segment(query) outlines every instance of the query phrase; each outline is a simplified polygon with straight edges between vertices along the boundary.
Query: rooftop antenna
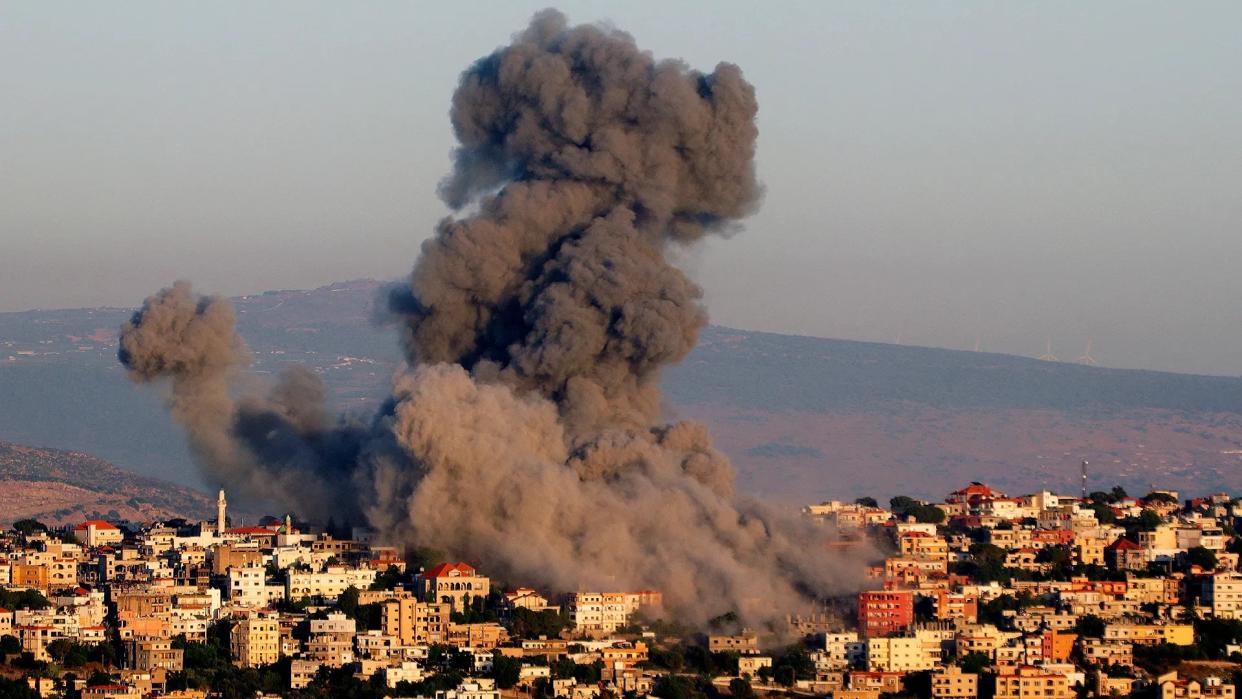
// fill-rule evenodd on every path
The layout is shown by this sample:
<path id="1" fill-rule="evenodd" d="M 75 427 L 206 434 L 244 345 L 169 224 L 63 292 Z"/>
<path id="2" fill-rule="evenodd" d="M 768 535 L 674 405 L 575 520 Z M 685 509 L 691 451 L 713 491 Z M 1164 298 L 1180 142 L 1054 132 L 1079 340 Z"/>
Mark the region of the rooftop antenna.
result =
<path id="1" fill-rule="evenodd" d="M 1058 359 L 1055 354 L 1052 353 L 1050 338 L 1046 339 L 1046 345 L 1044 353 L 1038 356 L 1039 360 L 1056 362 Z"/>
<path id="2" fill-rule="evenodd" d="M 1077 359 L 1078 363 L 1090 366 L 1094 366 L 1098 364 L 1091 354 L 1092 340 L 1088 337 L 1084 354 Z"/>

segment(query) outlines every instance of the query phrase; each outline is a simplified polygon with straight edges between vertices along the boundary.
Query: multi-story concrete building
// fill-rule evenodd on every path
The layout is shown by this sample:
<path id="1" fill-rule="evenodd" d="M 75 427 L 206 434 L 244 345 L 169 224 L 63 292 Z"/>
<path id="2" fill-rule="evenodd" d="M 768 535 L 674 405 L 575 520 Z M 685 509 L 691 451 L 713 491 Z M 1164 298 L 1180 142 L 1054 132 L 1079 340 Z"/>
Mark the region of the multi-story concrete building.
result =
<path id="1" fill-rule="evenodd" d="M 573 595 L 568 606 L 568 613 L 578 631 L 594 634 L 611 633 L 627 625 L 632 614 L 642 606 L 642 593 L 610 592 L 578 592 Z"/>
<path id="2" fill-rule="evenodd" d="M 1206 576 L 1201 585 L 1203 605 L 1211 610 L 1212 614 L 1218 618 L 1235 619 L 1242 618 L 1242 575 L 1218 573 Z"/>
<path id="3" fill-rule="evenodd" d="M 935 654 L 930 653 L 921 639 L 911 636 L 903 637 L 868 638 L 866 651 L 867 669 L 873 672 L 901 672 L 905 673 L 932 669 L 939 663 L 939 647 Z"/>
<path id="4" fill-rule="evenodd" d="M 230 647 L 234 664 L 243 667 L 256 667 L 273 663 L 280 657 L 280 634 L 278 620 L 272 616 L 252 615 L 236 623 L 230 633 Z"/>
<path id="5" fill-rule="evenodd" d="M 180 672 L 183 667 L 183 650 L 173 648 L 170 640 L 166 638 L 135 638 L 130 640 L 125 644 L 126 648 L 127 662 L 129 668 L 141 671 L 153 671 L 159 669 L 171 672 Z"/>
<path id="6" fill-rule="evenodd" d="M 932 698 L 937 699 L 976 699 L 978 695 L 979 675 L 965 672 L 955 665 L 949 665 L 944 670 L 933 673 L 931 677 L 932 687 Z"/>
<path id="7" fill-rule="evenodd" d="M 451 604 L 438 602 L 432 603 L 422 602 L 413 598 L 403 598 L 385 601 L 381 609 L 381 627 L 385 635 L 399 639 L 401 645 L 444 643 L 448 640 L 451 609 Z"/>
<path id="8" fill-rule="evenodd" d="M 1031 666 L 1020 666 L 999 673 L 996 677 L 995 699 L 1072 699 L 1076 696 L 1066 676 L 1048 672 L 1040 668 Z"/>
<path id="9" fill-rule="evenodd" d="M 858 597 L 858 616 L 861 634 L 867 638 L 880 637 L 909 628 L 913 622 L 913 592 L 907 591 L 874 591 L 860 593 Z"/>
<path id="10" fill-rule="evenodd" d="M 365 568 L 356 569 L 336 567 L 330 567 L 324 572 L 289 572 L 286 576 L 285 595 L 288 600 L 298 600 L 318 597 L 326 599 L 334 599 L 351 587 L 360 590 L 366 590 L 374 581 L 378 572 L 373 569 Z"/>
<path id="11" fill-rule="evenodd" d="M 285 589 L 278 585 L 267 584 L 266 568 L 258 566 L 251 567 L 229 567 L 226 576 L 226 587 L 230 604 L 245 608 L 255 608 L 267 606 L 273 602 L 285 598 Z"/>

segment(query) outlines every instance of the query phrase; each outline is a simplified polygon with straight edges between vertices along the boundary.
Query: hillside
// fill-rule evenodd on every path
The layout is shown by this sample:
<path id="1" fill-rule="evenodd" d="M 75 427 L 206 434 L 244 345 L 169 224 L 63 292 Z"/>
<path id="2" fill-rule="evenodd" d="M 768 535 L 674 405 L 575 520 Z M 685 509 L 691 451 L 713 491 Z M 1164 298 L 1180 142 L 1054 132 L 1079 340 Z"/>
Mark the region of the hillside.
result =
<path id="1" fill-rule="evenodd" d="M 1012 356 L 783 335 L 709 327 L 691 356 L 664 376 L 669 414 L 708 421 L 719 445 L 735 460 L 742 491 L 793 501 L 875 494 L 941 495 L 966 480 L 986 480 L 1008 490 L 1077 489 L 1079 460 L 1091 459 L 1091 487 L 1120 484 L 1137 491 L 1154 484 L 1187 490 L 1242 490 L 1242 379 L 1101 368 Z M 198 478 L 179 435 L 163 412 L 158 391 L 131 386 L 115 362 L 116 329 L 131 311 L 106 308 L 0 314 L 0 439 L 89 451 L 139 472 L 182 483 L 195 484 Z M 373 324 L 373 309 L 381 285 L 364 279 L 306 291 L 277 291 L 237 298 L 239 328 L 255 354 L 254 370 L 261 379 L 292 363 L 310 366 L 324 379 L 337 409 L 369 412 L 381 397 L 400 359 L 393 330 Z"/>
<path id="2" fill-rule="evenodd" d="M 120 518 L 145 521 L 183 517 L 204 518 L 214 514 L 214 502 L 197 490 L 125 471 L 110 463 L 85 453 L 24 446 L 0 441 L 0 525 L 7 525 L 18 519 L 32 517 L 49 524 L 73 523 L 96 517 Z"/>

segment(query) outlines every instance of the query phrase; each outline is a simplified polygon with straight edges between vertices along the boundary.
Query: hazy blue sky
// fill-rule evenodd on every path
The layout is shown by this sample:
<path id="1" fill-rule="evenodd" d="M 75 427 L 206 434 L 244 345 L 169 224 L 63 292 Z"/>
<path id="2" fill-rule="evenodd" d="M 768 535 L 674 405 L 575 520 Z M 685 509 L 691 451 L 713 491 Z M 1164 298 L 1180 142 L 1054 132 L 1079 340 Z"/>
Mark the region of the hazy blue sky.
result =
<path id="1" fill-rule="evenodd" d="M 705 287 L 713 320 L 736 327 L 963 348 L 1038 355 L 1048 337 L 1062 359 L 1080 356 L 1088 337 L 1100 364 L 1242 375 L 1242 41 L 1242 2 L 888 3 L 798 3 L 564 2 L 571 21 L 612 21 L 654 53 L 708 69 L 721 59 L 737 62 L 757 88 L 760 101 L 760 174 L 768 189 L 763 208 L 737 237 L 682 254 L 684 264 Z M 452 144 L 447 108 L 460 69 L 508 39 L 544 2 L 445 3 L 241 2 L 9 2 L 0 3 L 0 310 L 90 305 L 130 305 L 178 277 L 225 294 L 313 286 L 353 277 L 400 277 L 445 208 L 433 195 Z"/>

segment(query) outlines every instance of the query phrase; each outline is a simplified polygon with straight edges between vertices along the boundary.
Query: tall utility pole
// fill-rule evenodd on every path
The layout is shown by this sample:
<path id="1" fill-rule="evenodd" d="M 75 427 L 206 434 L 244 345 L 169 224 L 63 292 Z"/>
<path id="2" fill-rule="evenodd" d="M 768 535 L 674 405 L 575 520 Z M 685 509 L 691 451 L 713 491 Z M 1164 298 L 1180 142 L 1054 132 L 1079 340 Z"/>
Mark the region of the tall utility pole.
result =
<path id="1" fill-rule="evenodd" d="M 1081 467 L 1082 499 L 1086 501 L 1087 495 L 1087 474 L 1088 460 L 1082 460 Z"/>

